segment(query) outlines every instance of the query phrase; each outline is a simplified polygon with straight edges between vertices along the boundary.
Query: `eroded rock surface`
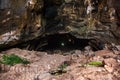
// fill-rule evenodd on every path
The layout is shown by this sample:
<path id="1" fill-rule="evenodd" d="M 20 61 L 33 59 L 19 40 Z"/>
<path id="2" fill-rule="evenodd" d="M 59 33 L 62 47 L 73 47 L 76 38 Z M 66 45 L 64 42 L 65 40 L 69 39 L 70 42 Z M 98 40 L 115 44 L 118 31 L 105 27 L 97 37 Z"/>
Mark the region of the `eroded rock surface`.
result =
<path id="1" fill-rule="evenodd" d="M 42 0 L 19 0 L 21 1 L 13 0 L 0 0 L 0 45 L 2 49 L 2 47 L 11 46 L 21 42 L 22 41 L 24 41 L 32 39 L 38 36 L 39 36 L 39 34 L 41 26 L 41 12 L 43 5 L 43 4 Z"/>
<path id="2" fill-rule="evenodd" d="M 112 0 L 64 0 L 23 0 L 19 1 L 13 0 L 0 0 L 0 17 L 1 15 L 0 22 L 0 44 L 3 48 L 6 44 L 8 46 L 12 45 L 17 44 L 20 42 L 22 42 L 30 40 L 42 35 L 49 35 L 57 33 L 63 34 L 61 33 L 69 33 L 79 38 L 95 38 L 99 39 L 104 42 L 108 43 L 110 42 L 114 43 L 119 44 L 120 36 L 119 38 L 120 32 L 119 24 L 120 20 L 119 15 L 120 8 L 119 3 L 120 5 L 119 0 L 116 1 Z M 5 35 L 8 34 L 10 35 Z"/>

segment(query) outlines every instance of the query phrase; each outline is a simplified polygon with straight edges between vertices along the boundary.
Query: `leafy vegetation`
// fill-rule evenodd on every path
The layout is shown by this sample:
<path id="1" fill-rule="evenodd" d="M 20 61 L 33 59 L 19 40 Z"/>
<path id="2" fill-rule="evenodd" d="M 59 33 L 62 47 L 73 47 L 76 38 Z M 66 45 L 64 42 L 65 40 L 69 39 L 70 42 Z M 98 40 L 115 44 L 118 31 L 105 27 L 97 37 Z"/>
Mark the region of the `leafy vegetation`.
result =
<path id="1" fill-rule="evenodd" d="M 68 65 L 69 67 L 69 64 L 65 63 L 61 65 L 60 65 L 57 70 L 51 71 L 50 74 L 55 75 L 60 75 L 67 72 L 65 69 Z"/>
<path id="2" fill-rule="evenodd" d="M 91 61 L 93 62 L 89 62 L 88 65 L 97 66 L 103 66 L 103 63 L 100 61 Z"/>
<path id="3" fill-rule="evenodd" d="M 18 56 L 14 54 L 8 55 L 4 54 L 6 55 L 3 55 L 1 60 L 0 61 L 1 64 L 12 65 L 23 63 L 21 64 L 29 64 L 30 63 L 27 59 L 21 58 Z"/>

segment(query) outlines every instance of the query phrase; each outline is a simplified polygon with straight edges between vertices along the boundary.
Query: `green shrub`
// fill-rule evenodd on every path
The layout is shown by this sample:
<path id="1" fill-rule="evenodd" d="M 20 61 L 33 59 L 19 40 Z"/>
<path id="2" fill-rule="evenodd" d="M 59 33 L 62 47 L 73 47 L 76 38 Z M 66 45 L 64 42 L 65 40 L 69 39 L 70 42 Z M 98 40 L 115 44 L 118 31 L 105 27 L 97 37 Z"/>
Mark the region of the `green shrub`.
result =
<path id="1" fill-rule="evenodd" d="M 68 65 L 69 67 L 69 64 L 65 63 L 63 64 L 61 64 L 58 68 L 57 70 L 51 71 L 50 72 L 51 75 L 60 75 L 67 72 L 65 69 Z"/>
<path id="2" fill-rule="evenodd" d="M 0 61 L 1 64 L 12 65 L 19 64 L 20 63 L 25 64 L 29 64 L 30 63 L 27 59 L 21 58 L 18 56 L 14 54 L 8 55 L 4 54 L 6 55 L 3 55 L 1 60 Z"/>
<path id="3" fill-rule="evenodd" d="M 88 65 L 97 66 L 103 66 L 103 63 L 100 61 L 91 61 L 93 62 L 89 62 Z"/>

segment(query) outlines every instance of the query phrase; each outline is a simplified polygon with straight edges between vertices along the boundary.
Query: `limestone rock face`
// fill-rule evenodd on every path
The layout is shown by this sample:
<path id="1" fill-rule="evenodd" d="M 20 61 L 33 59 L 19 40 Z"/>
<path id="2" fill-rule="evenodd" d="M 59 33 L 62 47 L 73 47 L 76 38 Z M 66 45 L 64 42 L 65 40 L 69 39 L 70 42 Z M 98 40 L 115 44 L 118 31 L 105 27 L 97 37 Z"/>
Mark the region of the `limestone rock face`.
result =
<path id="1" fill-rule="evenodd" d="M 48 25 L 46 28 L 46 33 L 48 30 L 48 33 L 65 32 L 71 33 L 73 35 L 80 38 L 97 38 L 103 40 L 101 41 L 109 42 L 113 42 L 118 44 L 119 41 L 116 41 L 120 39 L 119 36 L 119 30 L 120 32 L 119 25 L 119 15 L 117 14 L 119 10 L 119 4 L 118 6 L 119 1 L 107 0 L 95 0 L 97 1 L 91 0 L 65 0 L 63 4 L 58 8 L 57 7 L 58 13 L 58 14 L 56 18 L 53 21 L 55 20 L 58 21 L 55 27 L 55 24 Z M 55 23 L 54 21 L 53 23 Z"/>
<path id="2" fill-rule="evenodd" d="M 120 32 L 120 18 L 119 11 L 120 13 L 120 8 L 119 3 L 120 5 L 120 0 L 114 1 L 116 0 L 19 0 L 21 1 L 15 0 L 0 0 L 0 46 L 9 45 L 9 44 L 13 45 L 18 43 L 18 42 L 30 40 L 42 35 L 49 35 L 59 33 L 69 33 L 79 38 L 88 38 L 86 39 L 92 38 L 96 38 L 101 40 L 105 42 L 113 42 L 117 44 L 119 44 L 120 36 L 119 38 Z"/>
<path id="3" fill-rule="evenodd" d="M 29 40 L 34 38 L 38 36 L 40 31 L 41 25 L 41 12 L 43 5 L 43 4 L 42 0 L 18 0 L 20 1 L 16 0 L 0 0 L 0 46 L 11 45 L 13 45 L 19 42 Z"/>

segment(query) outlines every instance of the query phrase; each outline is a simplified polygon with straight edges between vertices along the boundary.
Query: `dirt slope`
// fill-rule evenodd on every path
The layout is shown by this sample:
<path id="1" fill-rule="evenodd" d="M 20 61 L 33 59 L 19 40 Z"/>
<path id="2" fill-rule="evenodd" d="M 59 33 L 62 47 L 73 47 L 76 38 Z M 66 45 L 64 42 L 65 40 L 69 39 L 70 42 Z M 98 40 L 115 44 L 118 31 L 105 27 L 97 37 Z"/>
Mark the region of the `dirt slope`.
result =
<path id="1" fill-rule="evenodd" d="M 27 65 L 19 64 L 13 66 L 1 65 L 0 66 L 0 80 L 120 80 L 120 51 L 116 51 L 104 50 L 94 52 L 92 51 L 84 51 L 76 50 L 68 52 L 64 52 L 64 53 L 58 51 L 58 53 L 48 54 L 47 52 L 43 52 L 31 51 L 23 50 L 16 48 L 1 52 L 0 55 L 1 56 L 4 54 L 15 54 L 20 56 L 21 57 L 27 58 L 30 62 L 31 63 Z M 101 66 L 89 65 L 88 64 L 89 62 L 93 62 L 91 61 L 99 61 L 103 62 Z M 61 67 L 63 68 L 60 68 Z"/>

